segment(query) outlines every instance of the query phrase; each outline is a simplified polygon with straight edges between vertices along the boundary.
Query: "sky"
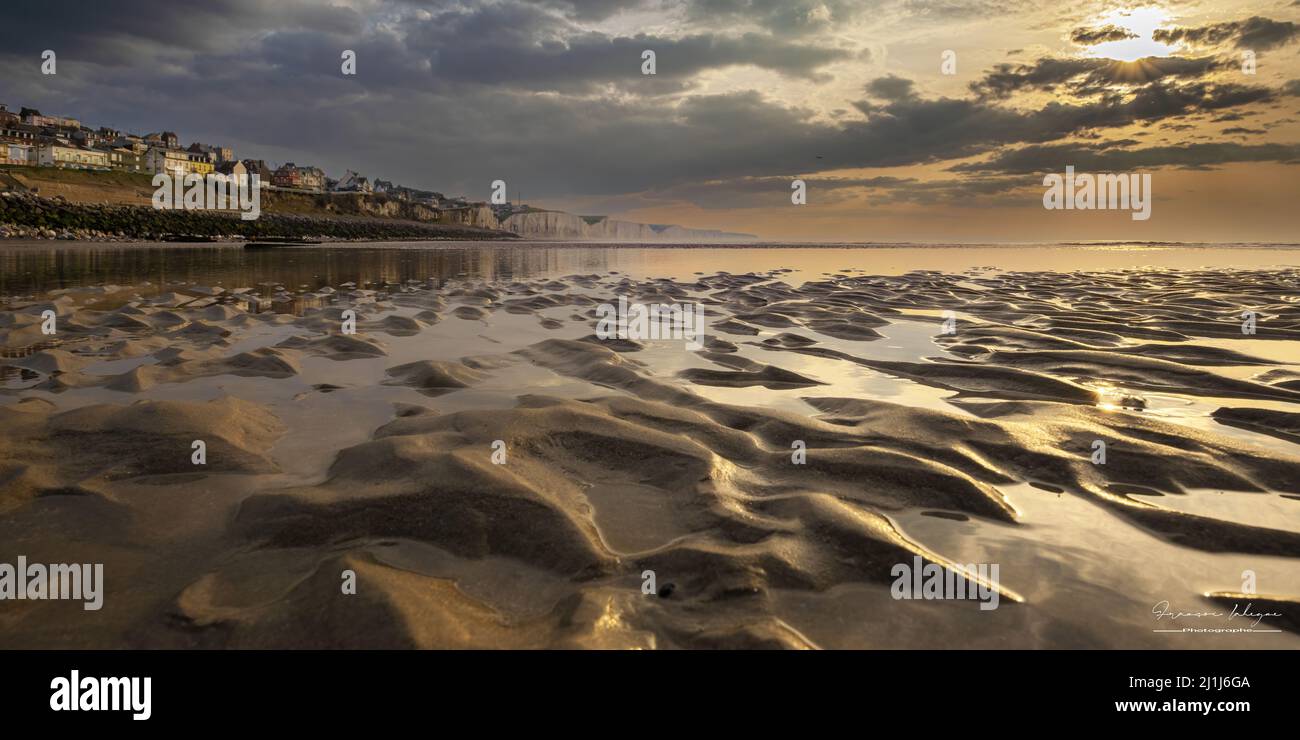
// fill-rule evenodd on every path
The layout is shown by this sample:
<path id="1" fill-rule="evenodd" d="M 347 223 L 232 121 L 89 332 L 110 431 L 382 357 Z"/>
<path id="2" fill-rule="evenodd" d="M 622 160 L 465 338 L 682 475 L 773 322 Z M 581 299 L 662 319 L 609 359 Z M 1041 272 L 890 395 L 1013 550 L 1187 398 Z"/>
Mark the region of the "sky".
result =
<path id="1" fill-rule="evenodd" d="M 183 141 L 233 146 L 238 157 L 316 165 L 337 179 L 347 171 L 486 201 L 499 179 L 511 200 L 581 214 L 749 233 L 770 241 L 977 242 L 1095 241 L 1300 242 L 1300 0 L 1042 3 L 1013 0 L 268 0 L 110 0 L 6 0 L 0 27 L 0 103 L 140 133 L 175 130 Z M 1152 206 L 1147 221 L 1120 210 L 1044 209 L 1044 176 L 1068 168 L 1081 173 L 1150 173 Z M 56 74 L 41 74 L 44 50 L 56 52 Z M 343 51 L 355 51 L 356 75 L 343 75 Z M 791 182 L 806 185 L 806 203 L 792 203 Z M 642 73 L 646 50 L 654 51 L 655 75 Z"/>

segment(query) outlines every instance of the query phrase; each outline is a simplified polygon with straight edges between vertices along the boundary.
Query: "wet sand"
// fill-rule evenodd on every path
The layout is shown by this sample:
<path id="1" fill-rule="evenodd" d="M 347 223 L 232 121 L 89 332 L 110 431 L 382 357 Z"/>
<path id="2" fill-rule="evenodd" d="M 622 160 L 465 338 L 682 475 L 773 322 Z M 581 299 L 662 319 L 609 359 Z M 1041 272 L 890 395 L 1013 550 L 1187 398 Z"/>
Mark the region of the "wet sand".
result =
<path id="1" fill-rule="evenodd" d="M 0 561 L 105 563 L 104 609 L 86 613 L 76 601 L 11 601 L 0 607 L 2 647 L 784 647 L 1298 648 L 1300 525 L 1300 269 L 965 269 L 720 272 L 697 269 L 630 270 L 306 285 L 209 285 L 190 280 L 75 287 L 11 297 L 0 318 Z M 707 315 L 704 346 L 690 351 L 683 340 L 599 339 L 596 307 L 622 297 L 641 303 L 700 303 Z M 891 569 L 916 557 L 945 569 L 975 562 L 1000 564 L 999 608 L 984 611 L 972 600 L 894 600 Z M 1271 616 L 1254 632 L 1169 633 L 1152 608 L 1215 613 L 1174 625 L 1226 629 L 1251 626 L 1229 612 L 1252 601 Z M 838 250 L 842 265 L 870 263 L 865 251 Z M 58 334 L 41 334 L 42 311 L 56 313 Z M 1256 573 L 1259 594 L 1240 594 L 1245 570 Z M 206 465 L 191 463 L 193 440 L 206 442 Z M 1242 311 L 1256 313 L 1255 334 L 1241 334 Z M 357 594 L 342 593 L 342 572 L 356 573 Z M 658 593 L 642 593 L 644 572 L 654 571 Z M 1095 440 L 1106 442 L 1106 464 L 1092 462 Z"/>

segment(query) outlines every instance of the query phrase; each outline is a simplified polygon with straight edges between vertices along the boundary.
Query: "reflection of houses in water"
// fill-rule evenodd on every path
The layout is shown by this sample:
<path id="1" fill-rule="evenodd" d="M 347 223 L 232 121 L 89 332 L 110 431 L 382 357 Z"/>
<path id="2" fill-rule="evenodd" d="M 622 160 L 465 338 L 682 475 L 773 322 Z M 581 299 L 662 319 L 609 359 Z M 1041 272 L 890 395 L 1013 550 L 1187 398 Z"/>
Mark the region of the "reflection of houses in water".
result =
<path id="1" fill-rule="evenodd" d="M 15 359 L 26 357 L 46 349 L 52 349 L 63 343 L 58 339 L 45 341 L 22 347 L 8 347 L 0 348 L 0 358 Z"/>
<path id="2" fill-rule="evenodd" d="M 252 314 L 271 312 L 301 316 L 312 309 L 360 300 L 383 300 L 407 286 L 438 290 L 450 280 L 504 281 L 609 270 L 613 259 L 607 247 L 461 243 L 378 246 L 355 245 L 246 251 L 240 246 L 123 246 L 82 244 L 72 249 L 46 246 L 0 249 L 0 305 L 9 306 L 4 297 L 27 302 L 56 289 L 114 292 L 110 288 L 122 288 L 124 302 L 139 301 L 152 308 L 197 309 L 230 303 Z M 104 339 L 99 331 L 93 329 L 20 348 L 0 349 L 0 358 L 21 358 L 52 347 Z M 0 363 L 0 387 L 26 387 L 43 377 L 39 372 Z M 174 330 L 177 326 L 152 328 L 120 327 L 116 330 L 135 336 Z M 122 304 L 95 303 L 95 310 L 114 310 Z"/>
<path id="3" fill-rule="evenodd" d="M 309 290 L 351 282 L 370 289 L 416 281 L 457 279 L 508 280 L 573 273 L 604 272 L 612 267 L 609 247 L 500 243 L 425 243 L 380 247 L 365 245 L 328 246 L 244 251 L 241 245 L 213 246 L 79 245 L 73 249 L 54 247 L 0 249 L 0 296 L 33 295 L 57 288 L 77 288 L 104 284 L 127 285 L 174 285 L 181 281 L 207 285 L 244 286 L 270 284 L 292 288 L 305 284 Z"/>

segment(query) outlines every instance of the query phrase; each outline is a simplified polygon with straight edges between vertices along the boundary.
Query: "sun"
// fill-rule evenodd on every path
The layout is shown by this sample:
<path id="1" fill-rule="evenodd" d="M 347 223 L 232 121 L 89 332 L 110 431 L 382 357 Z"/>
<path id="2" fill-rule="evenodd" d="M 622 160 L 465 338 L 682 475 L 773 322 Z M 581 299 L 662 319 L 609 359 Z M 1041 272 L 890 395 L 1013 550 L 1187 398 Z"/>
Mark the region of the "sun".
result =
<path id="1" fill-rule="evenodd" d="M 1100 43 L 1090 48 L 1086 53 L 1091 56 L 1130 62 L 1149 57 L 1167 57 L 1179 50 L 1178 46 L 1156 41 L 1152 37 L 1155 30 L 1168 24 L 1171 18 L 1165 9 L 1157 7 L 1141 7 L 1135 9 L 1111 11 L 1100 16 L 1094 24 L 1099 27 L 1110 25 L 1119 27 L 1131 33 L 1132 38 Z"/>

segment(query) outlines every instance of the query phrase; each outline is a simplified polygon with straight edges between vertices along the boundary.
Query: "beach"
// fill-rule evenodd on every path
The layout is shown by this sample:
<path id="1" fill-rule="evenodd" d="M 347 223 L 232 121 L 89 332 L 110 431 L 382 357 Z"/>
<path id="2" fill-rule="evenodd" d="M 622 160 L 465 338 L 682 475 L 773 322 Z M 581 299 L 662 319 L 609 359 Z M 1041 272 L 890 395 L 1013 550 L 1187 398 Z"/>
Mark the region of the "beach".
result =
<path id="1" fill-rule="evenodd" d="M 58 599 L 12 601 L 0 614 L 0 646 L 19 648 L 1298 648 L 1300 635 L 1300 249 L 1167 245 L 935 246 L 716 249 L 411 243 L 269 249 L 17 243 L 0 246 L 0 536 L 8 558 L 103 565 L 102 609 Z M 704 334 L 650 338 L 601 330 L 602 306 L 699 307 Z M 963 574 L 973 564 L 996 564 L 995 599 L 899 597 L 897 567 Z"/>

